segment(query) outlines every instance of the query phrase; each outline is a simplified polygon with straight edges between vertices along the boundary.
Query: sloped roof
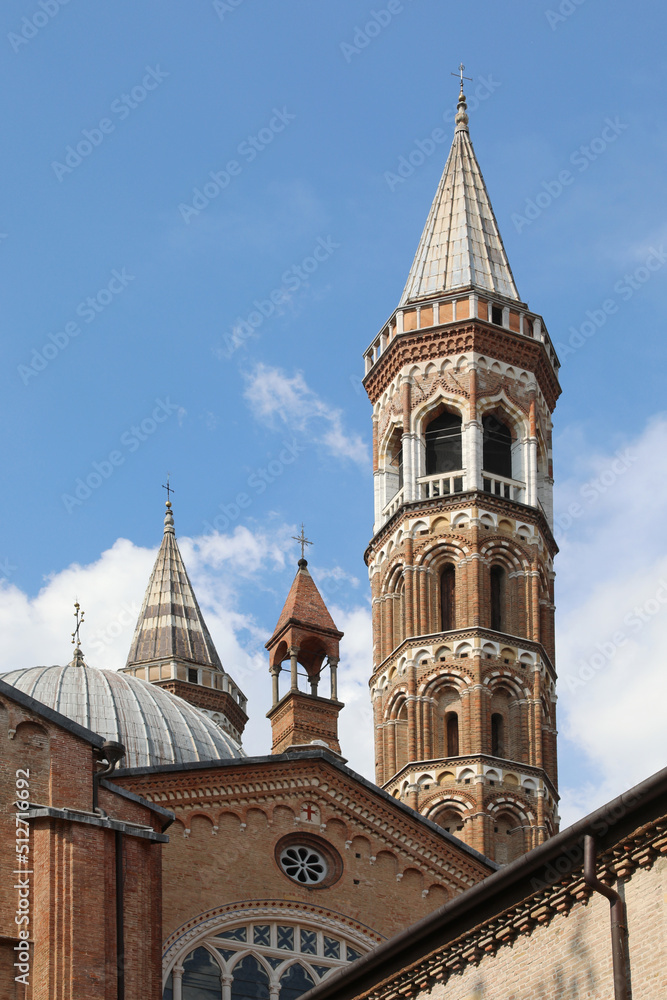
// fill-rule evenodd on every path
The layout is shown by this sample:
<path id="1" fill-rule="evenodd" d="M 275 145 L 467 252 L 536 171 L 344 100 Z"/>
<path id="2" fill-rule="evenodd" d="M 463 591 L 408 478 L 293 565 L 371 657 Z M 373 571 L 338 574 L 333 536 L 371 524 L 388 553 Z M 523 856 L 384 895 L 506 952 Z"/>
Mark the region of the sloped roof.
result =
<path id="1" fill-rule="evenodd" d="M 401 300 L 401 306 L 428 296 L 470 286 L 519 301 L 519 296 L 488 194 L 469 134 L 465 97 L 460 93 L 456 129 L 450 153 L 424 228 Z"/>
<path id="2" fill-rule="evenodd" d="M 302 558 L 298 564 L 298 569 L 272 637 L 267 644 L 268 647 L 273 640 L 286 626 L 291 621 L 311 629 L 332 632 L 341 638 L 343 633 L 339 632 L 307 567 L 307 561 Z"/>

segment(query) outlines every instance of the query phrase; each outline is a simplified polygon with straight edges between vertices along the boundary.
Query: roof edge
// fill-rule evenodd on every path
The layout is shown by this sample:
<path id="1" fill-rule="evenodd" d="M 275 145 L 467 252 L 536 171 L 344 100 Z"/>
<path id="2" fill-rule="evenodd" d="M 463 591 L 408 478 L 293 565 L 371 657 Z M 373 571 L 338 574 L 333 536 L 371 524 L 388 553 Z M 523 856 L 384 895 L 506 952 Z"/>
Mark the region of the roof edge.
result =
<path id="1" fill-rule="evenodd" d="M 315 748 L 311 751 L 302 751 L 291 753 L 251 756 L 223 760 L 203 761 L 180 765 L 171 764 L 149 767 L 117 769 L 114 773 L 115 778 L 128 777 L 193 770 L 210 769 L 272 763 L 277 765 L 288 761 L 296 761 L 322 759 L 347 776 L 360 784 L 372 794 L 377 795 L 409 818 L 418 821 L 450 845 L 457 848 L 495 873 L 501 866 L 466 844 L 404 803 L 399 801 L 374 783 L 340 761 L 334 754 L 324 748 Z"/>
<path id="2" fill-rule="evenodd" d="M 531 876 L 544 869 L 560 855 L 566 856 L 570 875 L 583 865 L 583 852 L 579 864 L 573 864 L 570 851 L 587 833 L 608 840 L 610 832 L 619 827 L 627 826 L 630 819 L 661 796 L 667 795 L 667 768 L 664 768 L 615 798 L 510 864 L 505 866 L 429 915 L 388 940 L 303 995 L 302 1000 L 323 1000 L 334 997 L 338 1000 L 355 997 L 374 989 L 380 981 L 385 982 L 448 943 L 446 932 L 457 921 L 453 934 L 454 938 L 464 932 L 463 918 L 486 906 L 487 910 L 493 909 L 493 903 L 504 892 L 512 888 L 518 889 Z M 489 918 L 488 914 L 478 919 L 479 924 Z M 521 898 L 529 898 L 532 893 L 528 892 Z M 493 913 L 501 908 L 497 904 Z"/>
<path id="3" fill-rule="evenodd" d="M 174 821 L 176 817 L 173 812 L 164 808 L 121 786 L 114 783 L 113 780 L 101 779 L 99 784 L 108 791 L 119 796 L 149 809 L 165 819 L 169 819 L 170 823 Z M 116 773 L 114 771 L 110 777 Z"/>
<path id="4" fill-rule="evenodd" d="M 101 748 L 105 740 L 98 734 L 86 728 L 44 704 L 25 694 L 10 684 L 2 680 L 0 674 L 0 693 L 14 701 L 82 739 L 96 747 Z M 9 673 L 14 671 L 5 671 Z"/>

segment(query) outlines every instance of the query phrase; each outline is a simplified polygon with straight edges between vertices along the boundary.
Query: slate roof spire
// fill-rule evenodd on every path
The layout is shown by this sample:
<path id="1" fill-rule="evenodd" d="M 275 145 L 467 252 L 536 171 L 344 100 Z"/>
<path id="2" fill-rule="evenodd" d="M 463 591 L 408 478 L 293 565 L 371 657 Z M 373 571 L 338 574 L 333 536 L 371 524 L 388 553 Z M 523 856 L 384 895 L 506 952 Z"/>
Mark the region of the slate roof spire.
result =
<path id="1" fill-rule="evenodd" d="M 172 505 L 169 499 L 166 503 L 167 510 L 164 520 L 164 537 L 147 588 L 128 657 L 126 668 L 167 658 L 172 658 L 197 666 L 211 667 L 223 672 L 223 668 L 198 604 L 176 540 Z"/>
<path id="2" fill-rule="evenodd" d="M 432 296 L 470 287 L 518 301 L 519 296 L 486 188 L 469 135 L 467 105 L 461 81 L 454 139 L 400 302 L 401 306 Z"/>

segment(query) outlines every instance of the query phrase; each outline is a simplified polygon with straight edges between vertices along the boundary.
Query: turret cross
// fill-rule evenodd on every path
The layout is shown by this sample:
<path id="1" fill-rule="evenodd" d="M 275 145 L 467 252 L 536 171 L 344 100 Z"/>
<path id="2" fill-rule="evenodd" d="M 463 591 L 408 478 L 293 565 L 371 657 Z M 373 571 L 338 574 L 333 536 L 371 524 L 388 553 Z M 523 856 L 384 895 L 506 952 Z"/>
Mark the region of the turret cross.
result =
<path id="1" fill-rule="evenodd" d="M 80 610 L 80 606 L 77 601 L 74 606 L 75 608 L 74 614 L 76 619 L 76 626 L 75 630 L 72 634 L 72 644 L 76 644 L 76 648 L 80 648 L 81 643 L 80 640 L 80 627 L 84 620 L 84 612 Z"/>
<path id="2" fill-rule="evenodd" d="M 305 546 L 314 544 L 306 538 L 305 535 L 304 525 L 302 522 L 301 527 L 301 532 L 299 536 L 292 536 L 292 539 L 298 541 L 301 545 L 301 558 L 304 559 L 305 555 Z"/>

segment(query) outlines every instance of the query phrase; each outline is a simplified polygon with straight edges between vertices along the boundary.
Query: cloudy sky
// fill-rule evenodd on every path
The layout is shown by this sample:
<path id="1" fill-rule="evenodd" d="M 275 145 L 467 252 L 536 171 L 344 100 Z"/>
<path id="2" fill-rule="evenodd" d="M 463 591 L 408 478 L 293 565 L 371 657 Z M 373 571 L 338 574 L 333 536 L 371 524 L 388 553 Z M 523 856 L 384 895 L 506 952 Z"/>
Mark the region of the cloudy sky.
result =
<path id="1" fill-rule="evenodd" d="M 171 472 L 176 525 L 186 561 L 224 663 L 251 699 L 247 751 L 266 752 L 269 681 L 264 650 L 293 577 L 298 550 L 291 537 L 305 521 L 311 569 L 344 632 L 342 741 L 353 766 L 371 775 L 369 598 L 363 552 L 371 531 L 370 408 L 360 384 L 362 353 L 397 303 L 446 157 L 458 86 L 449 72 L 466 63 L 472 136 L 521 295 L 544 318 L 561 358 L 563 394 L 556 411 L 560 756 L 564 821 L 568 821 L 667 763 L 664 717 L 667 633 L 665 329 L 665 36 L 667 17 L 657 0 L 629 7 L 618 0 L 513 1 L 387 0 L 314 4 L 309 0 L 144 0 L 88 5 L 52 0 L 11 0 L 0 10 L 0 73 L 4 127 L 0 236 L 2 313 L 3 507 L 0 547 L 1 670 L 69 659 L 72 603 L 77 596 L 87 612 L 83 643 L 91 664 L 121 667 L 161 533 L 165 476 Z"/>

